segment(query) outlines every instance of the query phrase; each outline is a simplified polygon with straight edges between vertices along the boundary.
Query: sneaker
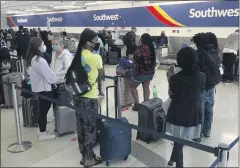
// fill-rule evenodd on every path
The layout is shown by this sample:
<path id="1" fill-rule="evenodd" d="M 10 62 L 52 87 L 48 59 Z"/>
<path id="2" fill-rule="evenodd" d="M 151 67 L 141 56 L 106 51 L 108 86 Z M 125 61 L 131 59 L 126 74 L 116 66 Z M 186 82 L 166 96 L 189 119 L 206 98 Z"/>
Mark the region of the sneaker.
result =
<path id="1" fill-rule="evenodd" d="M 170 160 L 169 162 L 168 160 L 168 166 L 171 166 L 172 167 L 174 163 L 174 162 Z"/>
<path id="2" fill-rule="evenodd" d="M 203 134 L 203 137 L 208 139 L 209 137 L 210 139 L 210 135 L 208 134 Z"/>
<path id="3" fill-rule="evenodd" d="M 135 104 L 132 109 L 134 111 L 138 111 L 139 109 L 137 105 Z"/>
<path id="4" fill-rule="evenodd" d="M 197 143 L 201 143 L 201 138 L 197 138 L 193 139 L 193 141 Z"/>
<path id="5" fill-rule="evenodd" d="M 57 137 L 56 136 L 56 135 L 46 131 L 44 132 L 39 132 L 39 141 L 44 141 L 51 140 Z"/>

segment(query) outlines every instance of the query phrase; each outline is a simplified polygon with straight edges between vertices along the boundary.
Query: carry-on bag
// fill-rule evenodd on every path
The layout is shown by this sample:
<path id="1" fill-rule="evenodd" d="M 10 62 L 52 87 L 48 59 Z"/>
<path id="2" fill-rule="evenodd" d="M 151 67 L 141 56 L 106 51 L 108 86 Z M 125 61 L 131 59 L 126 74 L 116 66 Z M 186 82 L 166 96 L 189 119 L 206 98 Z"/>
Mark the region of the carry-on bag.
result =
<path id="1" fill-rule="evenodd" d="M 163 101 L 159 98 L 154 98 L 147 101 L 145 101 L 138 105 L 139 106 L 138 115 L 138 126 L 148 128 L 154 130 L 158 132 L 165 132 L 166 116 L 166 114 L 162 106 L 163 105 Z M 141 132 L 138 131 L 137 134 L 137 140 L 139 140 L 139 139 L 148 143 L 148 144 L 152 141 L 160 139 L 159 138 L 159 137 L 148 134 Z"/>
<path id="2" fill-rule="evenodd" d="M 114 51 L 109 51 L 108 54 L 108 63 L 111 65 L 115 65 L 119 64 L 119 61 L 118 52 Z"/>
<path id="3" fill-rule="evenodd" d="M 126 78 L 121 78 L 120 84 L 121 86 L 121 94 L 120 92 L 121 100 L 121 106 L 124 107 L 132 105 L 135 102 L 132 95 L 130 85 L 130 80 L 132 79 Z"/>
<path id="4" fill-rule="evenodd" d="M 55 130 L 58 136 L 60 136 L 69 133 L 74 133 L 76 130 L 76 117 L 75 110 L 64 106 L 57 106 L 54 111 L 55 115 Z"/>
<path id="5" fill-rule="evenodd" d="M 21 86 L 21 85 L 23 78 L 22 73 L 16 72 L 14 73 L 10 73 L 3 76 L 2 77 L 2 81 L 9 83 L 16 83 L 17 86 Z M 3 87 L 5 103 L 6 106 L 10 108 L 11 107 L 13 107 L 13 102 L 12 91 L 12 87 L 8 85 L 5 85 L 4 83 Z M 21 105 L 22 103 L 21 91 L 17 89 L 16 88 L 17 97 L 17 101 L 18 105 Z"/>
<path id="6" fill-rule="evenodd" d="M 106 165 L 109 166 L 109 162 L 112 160 L 122 159 L 127 160 L 131 152 L 131 145 L 132 135 L 131 128 L 124 126 L 120 126 L 114 122 L 110 121 L 104 121 L 102 122 L 101 122 L 99 138 L 100 140 L 100 154 L 103 160 L 106 161 Z M 107 104 L 106 102 L 107 110 L 107 117 L 108 115 L 108 92 L 109 88 L 114 87 L 115 89 L 115 114 L 116 120 L 120 120 L 124 122 L 128 123 L 128 121 L 125 117 L 119 118 L 117 118 L 117 106 L 116 95 L 120 93 L 116 93 L 116 86 L 111 86 L 106 88 L 106 98 Z"/>
<path id="7" fill-rule="evenodd" d="M 40 109 L 39 103 L 39 99 L 37 97 L 33 96 L 34 97 L 26 98 L 22 98 L 22 108 L 23 122 L 23 126 L 26 127 L 37 127 L 38 125 L 38 120 L 40 112 L 39 107 Z"/>

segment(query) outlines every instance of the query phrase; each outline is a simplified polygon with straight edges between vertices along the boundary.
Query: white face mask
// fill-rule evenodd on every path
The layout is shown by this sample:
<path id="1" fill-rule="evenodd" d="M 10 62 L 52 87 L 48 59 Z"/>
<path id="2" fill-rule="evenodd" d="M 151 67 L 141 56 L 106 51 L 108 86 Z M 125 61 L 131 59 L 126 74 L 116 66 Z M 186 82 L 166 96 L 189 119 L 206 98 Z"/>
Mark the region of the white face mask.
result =
<path id="1" fill-rule="evenodd" d="M 44 45 L 39 48 L 39 49 L 41 53 L 45 53 L 46 51 L 46 46 Z"/>

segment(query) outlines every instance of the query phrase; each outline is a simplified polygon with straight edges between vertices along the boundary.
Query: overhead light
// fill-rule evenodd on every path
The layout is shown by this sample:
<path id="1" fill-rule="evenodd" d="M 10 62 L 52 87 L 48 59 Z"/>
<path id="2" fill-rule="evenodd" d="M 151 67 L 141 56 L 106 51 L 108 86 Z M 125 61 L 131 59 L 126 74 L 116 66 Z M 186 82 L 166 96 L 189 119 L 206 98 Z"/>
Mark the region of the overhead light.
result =
<path id="1" fill-rule="evenodd" d="M 8 11 L 5 13 L 10 14 L 22 14 L 27 13 L 29 12 L 19 11 Z"/>
<path id="2" fill-rule="evenodd" d="M 74 1 L 70 3 L 72 4 L 70 5 L 75 5 L 77 3 Z"/>
<path id="3" fill-rule="evenodd" d="M 55 9 L 67 8 L 71 8 L 75 6 L 72 5 L 68 5 L 64 6 L 58 6 L 52 7 Z"/>
<path id="4" fill-rule="evenodd" d="M 5 3 L 7 1 L 1 1 L 1 3 Z"/>
<path id="5" fill-rule="evenodd" d="M 115 2 L 116 1 L 94 1 L 96 2 L 86 3 L 84 4 L 86 5 L 92 5 L 103 4 Z"/>
<path id="6" fill-rule="evenodd" d="M 24 10 L 25 12 L 36 11 L 46 11 L 43 9 L 37 8 L 35 9 L 30 9 Z"/>

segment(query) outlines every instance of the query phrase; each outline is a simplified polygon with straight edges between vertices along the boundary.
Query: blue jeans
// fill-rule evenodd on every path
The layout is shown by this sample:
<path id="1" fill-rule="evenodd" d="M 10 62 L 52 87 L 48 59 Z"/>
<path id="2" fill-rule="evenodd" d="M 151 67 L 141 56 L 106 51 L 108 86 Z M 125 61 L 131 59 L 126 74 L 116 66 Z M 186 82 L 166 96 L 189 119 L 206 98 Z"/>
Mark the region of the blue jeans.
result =
<path id="1" fill-rule="evenodd" d="M 208 136 L 210 136 L 211 128 L 213 117 L 214 98 L 214 87 L 213 89 L 205 90 L 203 92 L 201 96 L 201 101 L 202 117 L 202 134 Z"/>

